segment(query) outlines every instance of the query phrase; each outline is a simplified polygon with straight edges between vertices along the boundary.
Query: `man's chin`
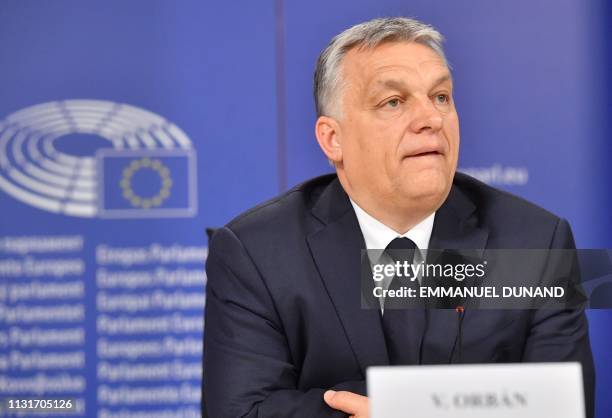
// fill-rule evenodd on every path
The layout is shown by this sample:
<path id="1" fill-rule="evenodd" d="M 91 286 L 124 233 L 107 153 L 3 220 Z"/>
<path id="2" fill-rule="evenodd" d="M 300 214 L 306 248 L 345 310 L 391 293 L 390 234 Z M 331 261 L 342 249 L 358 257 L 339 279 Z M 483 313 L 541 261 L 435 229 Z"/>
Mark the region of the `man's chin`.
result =
<path id="1" fill-rule="evenodd" d="M 404 173 L 402 177 L 402 184 L 407 186 L 414 192 L 418 194 L 421 190 L 423 194 L 438 193 L 443 192 L 448 186 L 451 177 L 447 171 L 437 167 L 433 167 L 416 171 L 416 170 Z"/>
<path id="2" fill-rule="evenodd" d="M 416 201 L 420 204 L 432 206 L 440 205 L 447 197 L 452 181 L 447 174 L 443 174 L 438 171 L 434 171 L 430 173 L 420 173 L 410 179 L 406 179 L 401 185 L 399 193 L 400 193 L 411 200 Z M 437 209 L 436 206 L 433 210 Z"/>

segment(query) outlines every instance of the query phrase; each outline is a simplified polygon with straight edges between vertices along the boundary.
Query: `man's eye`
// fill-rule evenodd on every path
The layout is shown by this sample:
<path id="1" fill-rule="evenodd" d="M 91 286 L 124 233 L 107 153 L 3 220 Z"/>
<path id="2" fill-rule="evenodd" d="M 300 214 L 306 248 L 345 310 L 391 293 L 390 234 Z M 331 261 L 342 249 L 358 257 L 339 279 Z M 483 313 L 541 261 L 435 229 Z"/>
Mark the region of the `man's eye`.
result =
<path id="1" fill-rule="evenodd" d="M 441 104 L 445 104 L 449 103 L 450 99 L 450 97 L 446 94 L 439 94 L 437 95 L 436 96 L 436 101 Z"/>
<path id="2" fill-rule="evenodd" d="M 393 99 L 392 99 L 386 102 L 386 105 L 390 107 L 395 108 L 400 105 L 400 100 L 397 98 Z"/>

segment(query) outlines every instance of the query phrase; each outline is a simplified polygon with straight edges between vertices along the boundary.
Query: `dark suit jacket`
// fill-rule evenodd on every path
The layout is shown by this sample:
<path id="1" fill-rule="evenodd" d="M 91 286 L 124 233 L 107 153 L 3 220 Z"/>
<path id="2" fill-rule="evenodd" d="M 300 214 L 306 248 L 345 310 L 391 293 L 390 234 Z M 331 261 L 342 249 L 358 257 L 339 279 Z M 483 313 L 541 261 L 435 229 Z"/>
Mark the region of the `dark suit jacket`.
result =
<path id="1" fill-rule="evenodd" d="M 246 212 L 215 233 L 211 243 L 206 267 L 208 276 L 204 342 L 203 415 L 213 418 L 229 417 L 343 417 L 347 415 L 327 407 L 321 398 L 325 390 L 332 388 L 365 394 L 365 371 L 368 366 L 389 364 L 379 311 L 360 308 L 360 256 L 365 244 L 358 222 L 349 200 L 335 175 L 327 175 L 308 181 L 275 199 Z M 458 330 L 457 314 L 453 309 L 415 310 L 410 326 L 412 364 L 439 364 L 458 361 L 469 363 L 579 361 L 583 366 L 588 417 L 593 416 L 594 371 L 584 310 L 466 310 L 462 326 L 462 355 L 459 361 L 454 352 Z M 537 248 L 575 248 L 568 222 L 523 200 L 485 185 L 458 172 L 449 196 L 436 215 L 429 248 Z"/>

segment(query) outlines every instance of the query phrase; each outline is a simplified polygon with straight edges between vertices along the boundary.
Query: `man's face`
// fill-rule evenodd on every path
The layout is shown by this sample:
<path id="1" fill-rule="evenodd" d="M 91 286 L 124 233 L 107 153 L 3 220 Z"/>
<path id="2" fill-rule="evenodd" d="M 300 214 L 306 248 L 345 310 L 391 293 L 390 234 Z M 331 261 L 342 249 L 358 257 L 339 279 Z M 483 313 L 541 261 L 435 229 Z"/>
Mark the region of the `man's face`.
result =
<path id="1" fill-rule="evenodd" d="M 388 42 L 369 50 L 352 49 L 345 56 L 342 69 L 345 85 L 339 89 L 341 114 L 337 120 L 338 125 L 337 136 L 341 151 L 340 161 L 336 161 L 337 171 L 345 189 L 358 204 L 368 206 L 372 200 L 401 208 L 422 210 L 429 213 L 438 208 L 448 195 L 457 164 L 459 141 L 459 123 L 452 96 L 452 81 L 450 73 L 443 60 L 431 49 L 421 44 L 405 42 Z"/>

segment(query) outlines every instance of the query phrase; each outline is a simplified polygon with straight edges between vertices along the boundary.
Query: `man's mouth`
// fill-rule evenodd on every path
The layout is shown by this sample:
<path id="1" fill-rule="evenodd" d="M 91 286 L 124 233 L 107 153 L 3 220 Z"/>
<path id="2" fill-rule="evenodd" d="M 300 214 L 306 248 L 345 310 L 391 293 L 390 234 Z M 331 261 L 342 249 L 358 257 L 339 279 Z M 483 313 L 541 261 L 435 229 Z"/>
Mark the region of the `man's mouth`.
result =
<path id="1" fill-rule="evenodd" d="M 436 151 L 426 151 L 417 153 L 413 154 L 407 155 L 403 158 L 414 158 L 419 157 L 436 156 L 440 156 L 444 155 L 440 152 Z"/>
<path id="2" fill-rule="evenodd" d="M 441 153 L 436 151 L 429 151 L 420 153 L 417 154 L 409 155 L 409 157 L 416 157 L 432 155 L 441 155 Z"/>

